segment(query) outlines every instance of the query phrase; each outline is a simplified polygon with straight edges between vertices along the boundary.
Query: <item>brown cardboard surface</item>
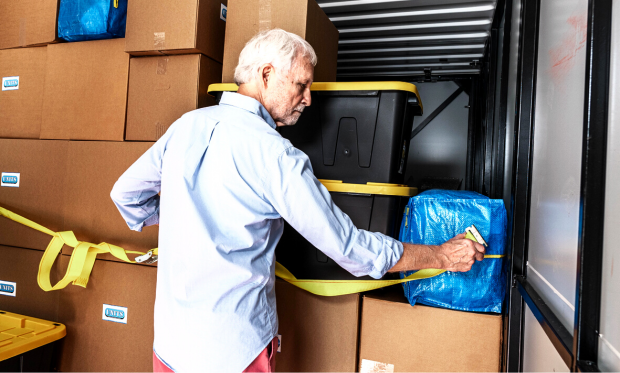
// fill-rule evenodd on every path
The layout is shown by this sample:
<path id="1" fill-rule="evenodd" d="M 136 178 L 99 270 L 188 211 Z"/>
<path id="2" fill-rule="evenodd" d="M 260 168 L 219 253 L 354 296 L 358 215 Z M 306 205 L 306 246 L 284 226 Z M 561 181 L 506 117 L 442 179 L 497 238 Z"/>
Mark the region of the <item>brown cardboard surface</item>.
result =
<path id="1" fill-rule="evenodd" d="M 13 172 L 20 173 L 20 187 L 0 187 L 0 206 L 55 231 L 63 231 L 63 194 L 66 171 L 68 141 L 62 141 L 14 139 L 0 139 L 0 172 Z M 45 250 L 52 237 L 48 235 L 14 222 L 4 217 L 0 217 L 0 244 L 41 250 Z"/>
<path id="2" fill-rule="evenodd" d="M 129 61 L 129 57 L 124 51 L 124 39 L 111 39 L 49 45 L 47 49 L 46 80 L 43 103 L 43 117 L 40 138 L 45 139 L 96 140 L 123 141 L 124 135 Z"/>
<path id="3" fill-rule="evenodd" d="M 67 335 L 60 346 L 59 371 L 139 371 L 143 372 L 152 371 L 152 355 L 156 276 L 157 272 L 156 268 L 98 260 L 95 264 L 86 288 L 71 285 L 60 291 L 60 304 L 59 321 L 67 326 Z M 103 304 L 127 307 L 127 324 L 102 320 Z M 63 255 L 60 259 L 60 270 L 66 270 L 69 260 L 68 256 Z"/>
<path id="4" fill-rule="evenodd" d="M 330 82 L 336 81 L 337 68 L 338 46 L 339 32 L 323 11 L 314 0 L 308 0 L 307 8 L 306 31 L 305 38 L 314 48 L 318 58 L 318 62 L 314 70 L 314 81 L 319 82 L 323 81 Z"/>
<path id="5" fill-rule="evenodd" d="M 119 246 L 127 250 L 135 250 L 144 252 L 157 247 L 158 230 L 157 226 L 146 227 L 140 232 L 130 230 L 110 197 L 110 193 L 116 181 L 153 143 L 147 142 L 92 142 L 70 141 L 68 148 L 67 175 L 64 191 L 64 219 L 66 230 L 72 230 L 80 241 L 95 243 L 105 242 Z M 100 254 L 97 258 L 120 261 L 109 254 Z M 72 253 L 72 248 L 66 246 L 62 249 L 64 254 Z"/>
<path id="6" fill-rule="evenodd" d="M 225 21 L 220 19 L 221 4 L 226 5 L 227 0 L 191 0 L 179 2 L 174 2 L 163 0 L 133 0 L 128 3 L 128 8 L 125 51 L 133 55 L 181 54 L 188 53 L 202 53 L 219 62 L 222 62 L 225 26 Z"/>
<path id="7" fill-rule="evenodd" d="M 59 292 L 46 292 L 41 289 L 37 283 L 37 275 L 40 261 L 43 253 L 41 251 L 5 246 L 0 246 L 0 280 L 12 282 L 16 283 L 16 297 L 2 295 L 0 301 L 0 310 L 11 312 L 51 321 L 58 321 Z M 52 283 L 56 283 L 59 279 L 56 265 L 51 270 L 51 279 Z"/>
<path id="8" fill-rule="evenodd" d="M 354 372 L 356 368 L 356 356 L 358 335 L 359 305 L 359 295 L 355 294 L 333 297 L 323 297 L 314 295 L 278 279 L 276 283 L 276 295 L 279 324 L 279 333 L 281 337 L 281 352 L 276 354 L 276 371 L 281 372 Z"/>
<path id="9" fill-rule="evenodd" d="M 207 94 L 208 85 L 219 82 L 221 75 L 221 64 L 201 54 L 188 55 L 164 56 L 152 57 L 132 58 L 130 62 L 130 69 L 127 110 L 127 119 L 125 140 L 156 141 L 163 135 L 170 125 L 188 111 L 215 104 L 214 98 Z"/>
<path id="10" fill-rule="evenodd" d="M 46 50 L 45 46 L 35 48 L 22 48 L 6 50 L 0 50 L 0 77 L 6 77 L 19 76 L 19 89 L 0 91 L 0 138 L 39 138 L 41 123 L 42 104 L 45 78 Z"/>
<path id="11" fill-rule="evenodd" d="M 460 371 L 497 372 L 500 368 L 502 329 L 502 315 L 472 313 L 429 307 L 418 305 L 411 307 L 403 296 L 400 301 L 387 300 L 380 297 L 364 296 L 363 300 L 360 345 L 360 368 L 362 359 L 394 365 L 394 372 L 417 372 L 432 371 L 455 372 Z"/>
<path id="12" fill-rule="evenodd" d="M 298 35 L 302 37 L 312 45 L 318 57 L 318 62 L 314 74 L 314 81 L 336 81 L 337 50 L 338 46 L 338 31 L 329 19 L 314 0 L 293 0 L 281 1 L 259 0 L 230 0 L 228 7 L 228 18 L 226 24 L 226 34 L 223 65 L 222 82 L 227 83 L 234 83 L 234 71 L 238 63 L 238 57 L 246 43 L 258 32 L 274 28 L 280 28 Z"/>
<path id="13" fill-rule="evenodd" d="M 2 17 L 0 24 L 0 49 L 11 48 L 44 44 L 54 42 L 57 38 L 57 27 L 56 29 L 59 0 L 20 0 L 18 1 L 0 1 L 0 14 Z"/>

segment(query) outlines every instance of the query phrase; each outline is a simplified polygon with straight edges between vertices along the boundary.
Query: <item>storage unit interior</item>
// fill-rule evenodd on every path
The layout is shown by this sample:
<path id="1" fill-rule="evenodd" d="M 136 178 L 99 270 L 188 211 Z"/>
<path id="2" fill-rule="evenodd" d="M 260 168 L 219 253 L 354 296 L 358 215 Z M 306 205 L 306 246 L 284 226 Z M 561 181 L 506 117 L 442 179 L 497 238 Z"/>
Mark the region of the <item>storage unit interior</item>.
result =
<path id="1" fill-rule="evenodd" d="M 357 1 L 317 0 L 320 6 L 339 30 L 338 66 L 337 81 L 399 81 L 415 83 L 423 105 L 423 115 L 414 117 L 410 140 L 405 182 L 421 191 L 438 188 L 476 191 L 491 198 L 503 199 L 510 211 L 513 139 L 519 35 L 519 1 L 502 0 L 496 1 L 449 0 L 439 2 L 427 0 L 415 1 Z"/>
<path id="2" fill-rule="evenodd" d="M 509 231 L 512 257 L 508 300 L 504 308 L 504 333 L 503 370 L 539 370 L 618 369 L 620 361 L 610 309 L 617 297 L 610 293 L 614 252 L 608 224 L 603 237 L 604 218 L 615 221 L 615 197 L 605 190 L 605 159 L 609 171 L 615 163 L 615 110 L 613 106 L 616 54 L 613 37 L 617 38 L 619 27 L 612 28 L 612 0 L 573 0 L 567 1 L 515 0 L 481 1 L 458 0 L 434 1 L 360 1 L 318 0 L 319 4 L 339 30 L 338 81 L 395 80 L 415 83 L 425 109 L 423 116 L 414 118 L 405 181 L 421 191 L 432 188 L 472 190 L 493 198 L 503 199 L 509 216 Z M 614 6 L 613 17 L 620 13 Z M 614 184 L 607 180 L 609 191 Z"/>
<path id="3" fill-rule="evenodd" d="M 404 183 L 421 191 L 438 188 L 476 191 L 493 199 L 503 199 L 508 213 L 511 262 L 507 298 L 504 308 L 502 366 L 503 371 L 580 370 L 620 370 L 618 302 L 613 266 L 618 250 L 613 230 L 618 220 L 617 178 L 613 172 L 619 164 L 618 139 L 615 91 L 618 79 L 618 53 L 610 39 L 620 34 L 620 21 L 611 29 L 611 20 L 620 16 L 620 5 L 611 11 L 612 0 L 316 0 L 339 31 L 337 82 L 394 81 L 415 83 L 425 112 L 413 118 Z M 353 314 L 360 310 L 357 297 L 348 308 Z M 356 335 L 356 326 L 347 325 L 351 335 Z M 346 204 L 346 194 L 338 203 Z M 73 142 L 74 150 L 81 144 Z"/>
<path id="4" fill-rule="evenodd" d="M 463 189 L 479 191 L 493 198 L 502 198 L 503 164 L 497 164 L 503 158 L 504 132 L 494 126 L 495 117 L 485 117 L 487 106 L 494 106 L 494 87 L 490 87 L 490 75 L 496 73 L 495 57 L 501 45 L 495 45 L 503 35 L 503 17 L 505 2 L 460 0 L 434 1 L 346 1 L 325 0 L 317 2 L 339 30 L 338 81 L 390 80 L 413 82 L 418 87 L 424 108 L 424 115 L 414 119 L 405 180 L 408 185 L 417 187 L 421 190 L 437 187 L 448 189 Z M 494 11 L 499 4 L 500 11 Z"/>

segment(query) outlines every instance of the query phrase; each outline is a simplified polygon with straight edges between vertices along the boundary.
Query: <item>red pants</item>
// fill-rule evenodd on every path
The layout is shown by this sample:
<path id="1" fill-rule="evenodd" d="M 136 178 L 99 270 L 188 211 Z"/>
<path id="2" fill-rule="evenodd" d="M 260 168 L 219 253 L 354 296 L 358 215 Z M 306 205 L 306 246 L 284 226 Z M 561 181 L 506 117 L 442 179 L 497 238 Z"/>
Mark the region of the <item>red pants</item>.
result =
<path id="1" fill-rule="evenodd" d="M 253 372 L 268 373 L 275 372 L 275 357 L 278 346 L 278 340 L 276 336 L 272 341 L 256 358 L 243 372 Z M 173 371 L 158 358 L 154 351 L 153 354 L 153 372 L 158 373 L 168 373 Z"/>

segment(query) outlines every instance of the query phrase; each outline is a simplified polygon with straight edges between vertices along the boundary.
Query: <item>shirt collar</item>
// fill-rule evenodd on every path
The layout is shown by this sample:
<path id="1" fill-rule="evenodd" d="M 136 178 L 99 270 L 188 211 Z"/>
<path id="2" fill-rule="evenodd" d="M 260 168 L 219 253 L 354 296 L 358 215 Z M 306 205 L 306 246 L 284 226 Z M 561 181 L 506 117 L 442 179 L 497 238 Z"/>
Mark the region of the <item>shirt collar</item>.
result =
<path id="1" fill-rule="evenodd" d="M 276 125 L 274 121 L 264 106 L 260 102 L 253 98 L 233 92 L 223 92 L 223 94 L 220 101 L 220 105 L 228 105 L 236 107 L 250 112 L 260 117 L 268 124 L 273 128 L 276 129 Z"/>

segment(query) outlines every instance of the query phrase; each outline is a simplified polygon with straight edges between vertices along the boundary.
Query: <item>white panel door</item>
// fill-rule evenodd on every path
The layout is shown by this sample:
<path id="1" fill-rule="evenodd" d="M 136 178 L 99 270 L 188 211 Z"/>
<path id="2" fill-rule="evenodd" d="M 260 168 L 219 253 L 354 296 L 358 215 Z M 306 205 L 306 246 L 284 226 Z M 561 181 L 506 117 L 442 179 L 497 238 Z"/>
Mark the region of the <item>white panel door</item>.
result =
<path id="1" fill-rule="evenodd" d="M 523 341 L 524 345 L 523 356 L 523 372 L 569 372 L 569 369 L 549 339 L 531 311 L 527 306 L 525 311 L 524 332 L 524 337 Z"/>
<path id="2" fill-rule="evenodd" d="M 620 243 L 618 237 L 618 229 L 620 225 L 620 1 L 614 1 L 613 6 L 612 40 L 611 57 L 608 138 L 606 184 L 604 240 L 601 317 L 598 366 L 601 371 L 620 371 Z"/>
<path id="3" fill-rule="evenodd" d="M 579 209 L 585 76 L 588 0 L 545 0 L 541 2 L 540 14 L 533 154 L 530 226 L 528 256 L 528 279 L 571 333 L 573 328 L 579 220 Z"/>

